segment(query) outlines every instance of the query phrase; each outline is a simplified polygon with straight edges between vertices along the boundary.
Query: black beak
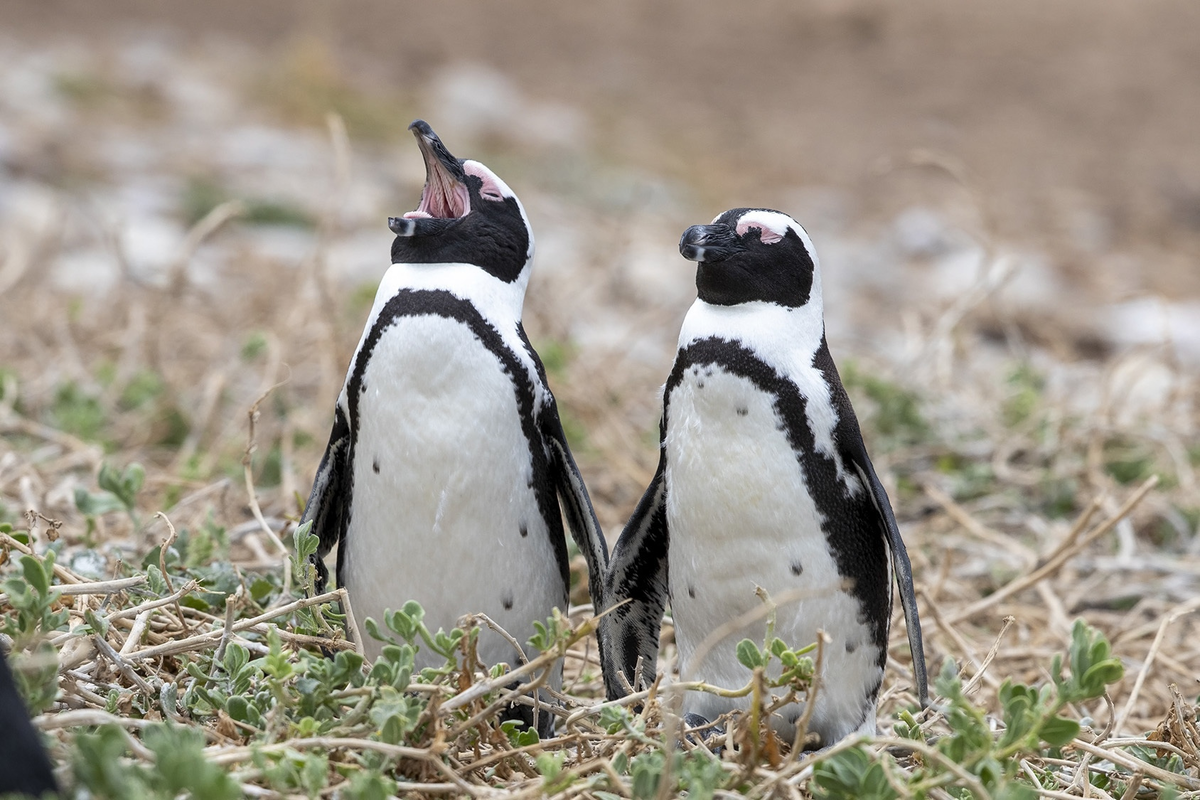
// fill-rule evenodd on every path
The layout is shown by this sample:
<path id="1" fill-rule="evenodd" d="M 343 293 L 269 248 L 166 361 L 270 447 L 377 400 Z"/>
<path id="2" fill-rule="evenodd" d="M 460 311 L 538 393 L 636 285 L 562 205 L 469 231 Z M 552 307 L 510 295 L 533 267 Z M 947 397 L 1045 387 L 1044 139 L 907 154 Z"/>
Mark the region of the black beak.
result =
<path id="1" fill-rule="evenodd" d="M 435 178 L 442 179 L 448 177 L 465 184 L 465 174 L 459 161 L 448 150 L 434 131 L 424 120 L 418 119 L 410 123 L 409 130 L 413 132 L 424 159 L 427 175 L 427 184 Z"/>
<path id="2" fill-rule="evenodd" d="M 687 229 L 681 237 L 679 248 L 683 257 L 689 260 L 700 262 L 706 261 L 711 262 L 720 260 L 729 256 L 733 251 L 737 243 L 737 235 L 731 227 L 721 222 L 709 225 L 694 225 Z"/>
<path id="3" fill-rule="evenodd" d="M 453 222 L 467 215 L 470 210 L 470 195 L 462 163 L 452 155 L 429 125 L 419 118 L 409 126 L 415 137 L 422 154 L 426 170 L 426 179 L 418 208 L 400 217 L 389 217 L 389 228 L 399 237 L 412 237 L 433 234 L 443 231 Z"/>

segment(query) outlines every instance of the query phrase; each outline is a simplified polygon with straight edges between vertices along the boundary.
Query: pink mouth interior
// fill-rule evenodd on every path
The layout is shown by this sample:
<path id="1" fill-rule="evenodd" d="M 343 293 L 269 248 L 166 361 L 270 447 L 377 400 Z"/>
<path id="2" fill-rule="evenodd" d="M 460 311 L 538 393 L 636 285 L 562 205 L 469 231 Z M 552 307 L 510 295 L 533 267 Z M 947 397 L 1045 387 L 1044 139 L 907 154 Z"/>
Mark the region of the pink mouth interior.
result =
<path id="1" fill-rule="evenodd" d="M 430 169 L 418 209 L 404 214 L 404 219 L 437 218 L 449 219 L 464 217 L 469 210 L 469 195 L 467 187 L 448 174 L 435 163 Z"/>

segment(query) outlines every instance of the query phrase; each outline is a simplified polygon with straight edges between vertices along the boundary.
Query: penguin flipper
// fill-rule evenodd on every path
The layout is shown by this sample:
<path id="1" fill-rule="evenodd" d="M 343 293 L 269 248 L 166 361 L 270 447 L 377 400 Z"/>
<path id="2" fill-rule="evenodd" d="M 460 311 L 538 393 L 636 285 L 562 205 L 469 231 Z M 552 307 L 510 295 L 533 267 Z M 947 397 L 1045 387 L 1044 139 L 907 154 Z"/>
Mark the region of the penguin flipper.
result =
<path id="1" fill-rule="evenodd" d="M 603 582 L 608 560 L 607 544 L 582 477 L 569 448 L 554 401 L 551 399 L 538 418 L 543 436 L 551 449 L 551 459 L 556 489 L 572 536 L 587 562 L 590 593 L 596 610 L 603 607 Z"/>
<path id="2" fill-rule="evenodd" d="M 323 559 L 341 539 L 345 532 L 347 521 L 346 509 L 349 502 L 349 488 L 348 457 L 351 439 L 349 426 L 344 412 L 340 406 L 336 410 L 334 423 L 327 448 L 318 469 L 314 483 L 301 520 L 301 524 L 312 520 L 312 533 L 319 537 L 318 551 L 310 558 L 317 571 L 315 588 L 317 593 L 325 592 L 329 573 Z"/>
<path id="3" fill-rule="evenodd" d="M 660 457 L 657 471 L 615 546 L 605 583 L 605 595 L 608 611 L 601 620 L 599 634 L 607 649 L 608 657 L 603 666 L 607 697 L 612 701 L 628 693 L 617 673 L 623 672 L 627 682 L 636 691 L 651 685 L 655 680 L 661 623 L 669 592 L 668 573 L 668 530 L 665 505 L 666 491 L 664 458 Z M 634 685 L 639 657 L 642 663 L 640 685 Z"/>
<path id="4" fill-rule="evenodd" d="M 886 538 L 906 623 L 918 699 L 923 709 L 929 705 L 927 670 L 923 647 L 923 642 L 910 561 L 888 497 L 859 439 L 859 451 L 844 454 L 856 469 L 860 478 L 870 493 L 872 501 L 880 517 L 881 526 Z"/>

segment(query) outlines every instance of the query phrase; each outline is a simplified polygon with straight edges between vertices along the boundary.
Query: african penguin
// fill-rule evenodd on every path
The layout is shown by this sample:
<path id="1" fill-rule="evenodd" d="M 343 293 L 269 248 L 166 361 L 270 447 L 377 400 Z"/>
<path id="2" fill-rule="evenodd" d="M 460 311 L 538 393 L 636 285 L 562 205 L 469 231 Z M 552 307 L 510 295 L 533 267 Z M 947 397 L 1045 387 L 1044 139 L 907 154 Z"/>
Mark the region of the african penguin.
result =
<path id="1" fill-rule="evenodd" d="M 57 787 L 49 761 L 36 732 L 30 722 L 26 707 L 18 692 L 5 655 L 0 648 L 0 795 L 18 794 L 39 797 L 47 793 L 57 793 Z"/>
<path id="2" fill-rule="evenodd" d="M 927 695 L 923 650 L 908 557 L 885 492 L 875 473 L 825 339 L 819 263 L 807 232 L 789 216 L 772 210 L 738 208 L 685 231 L 680 242 L 681 255 L 697 262 L 697 298 L 683 321 L 676 358 L 664 390 L 658 470 L 614 548 L 604 590 L 610 611 L 600 622 L 608 650 L 607 691 L 611 699 L 625 694 L 618 669 L 631 681 L 640 655 L 643 685 L 653 682 L 664 604 L 671 603 L 681 676 L 733 689 L 746 685 L 751 673 L 736 658 L 735 643 L 744 637 L 763 642 L 766 618 L 728 633 L 720 642 L 705 642 L 716 629 L 763 605 L 755 590 L 761 586 L 772 598 L 799 597 L 778 607 L 774 633 L 794 648 L 815 642 L 820 629 L 828 635 L 822 679 L 808 729 L 826 746 L 853 732 L 874 732 L 876 702 L 885 666 L 891 606 L 891 572 L 897 576 L 922 704 Z M 748 705 L 750 701 L 688 691 L 682 704 L 685 717 L 693 724 Z M 790 740 L 803 707 L 790 703 L 771 719 L 772 728 Z"/>
<path id="3" fill-rule="evenodd" d="M 394 238 L 390 267 L 382 281 L 335 408 L 333 429 L 304 514 L 319 537 L 318 588 L 322 590 L 328 575 L 322 559 L 338 542 L 337 583 L 347 589 L 359 626 L 370 615 L 383 627 L 385 609 L 400 609 L 410 598 L 423 604 L 429 630 L 450 629 L 464 613 L 485 612 L 524 645 L 535 632 L 532 624 L 568 607 L 569 572 L 562 514 L 587 562 L 593 599 L 598 609 L 608 550 L 581 476 L 570 452 L 542 364 L 522 328 L 521 314 L 535 244 L 524 208 L 509 187 L 482 163 L 454 158 L 427 123 L 418 119 L 410 126 L 424 158 L 427 177 L 418 209 L 388 221 Z M 481 632 L 477 654 L 486 665 L 520 663 L 512 645 L 487 628 Z M 378 657 L 382 644 L 354 630 L 370 659 Z M 418 653 L 418 668 L 441 664 L 434 655 Z M 561 682 L 561 666 L 549 683 L 557 690 Z"/>

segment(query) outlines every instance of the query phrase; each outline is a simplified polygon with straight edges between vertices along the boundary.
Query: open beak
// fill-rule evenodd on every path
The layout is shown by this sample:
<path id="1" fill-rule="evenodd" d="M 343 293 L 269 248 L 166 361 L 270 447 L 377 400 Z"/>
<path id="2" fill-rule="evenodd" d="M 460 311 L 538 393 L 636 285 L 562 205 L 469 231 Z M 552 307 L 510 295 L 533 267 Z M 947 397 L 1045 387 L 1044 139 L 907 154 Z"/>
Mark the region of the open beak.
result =
<path id="1" fill-rule="evenodd" d="M 419 205 L 416 210 L 406 213 L 400 218 L 389 218 L 389 227 L 398 235 L 412 235 L 416 228 L 413 220 L 428 219 L 442 219 L 449 220 L 464 217 L 470 210 L 470 196 L 465 181 L 465 173 L 459 160 L 450 153 L 437 135 L 425 121 L 418 119 L 409 126 L 415 137 L 423 157 L 426 169 L 426 179 Z"/>

